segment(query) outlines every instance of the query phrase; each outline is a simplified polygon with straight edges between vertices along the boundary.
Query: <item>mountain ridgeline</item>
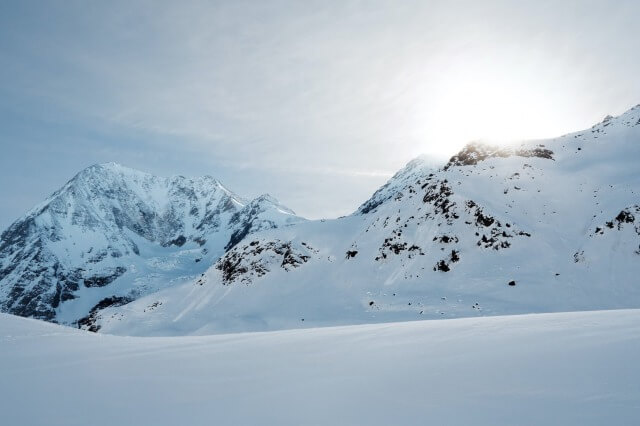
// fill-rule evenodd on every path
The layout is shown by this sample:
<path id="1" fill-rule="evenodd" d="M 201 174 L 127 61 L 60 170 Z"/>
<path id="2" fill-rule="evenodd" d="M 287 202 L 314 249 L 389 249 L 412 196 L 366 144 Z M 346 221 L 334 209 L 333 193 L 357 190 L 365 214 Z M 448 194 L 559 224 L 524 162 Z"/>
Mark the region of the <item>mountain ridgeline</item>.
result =
<path id="1" fill-rule="evenodd" d="M 609 117 L 589 129 L 549 140 L 529 141 L 511 147 L 470 144 L 437 169 L 420 157 L 410 162 L 349 216 L 335 220 L 305 221 L 267 195 L 247 203 L 213 179 L 159 178 L 114 165 L 94 166 L 80 173 L 59 191 L 3 232 L 0 248 L 0 305 L 5 312 L 76 325 L 90 330 L 125 335 L 181 335 L 264 330 L 436 318 L 640 307 L 640 137 L 640 105 L 617 117 Z"/>
<path id="2" fill-rule="evenodd" d="M 82 171 L 44 202 L 32 210 L 2 233 L 0 247 L 0 305 L 3 311 L 23 316 L 72 324 L 85 317 L 93 310 L 131 301 L 141 296 L 192 277 L 203 271 L 227 249 L 232 247 L 244 236 L 257 231 L 289 224 L 302 220 L 267 194 L 249 202 L 228 190 L 218 181 L 210 177 L 191 179 L 183 177 L 161 178 L 110 163 L 90 167 Z"/>

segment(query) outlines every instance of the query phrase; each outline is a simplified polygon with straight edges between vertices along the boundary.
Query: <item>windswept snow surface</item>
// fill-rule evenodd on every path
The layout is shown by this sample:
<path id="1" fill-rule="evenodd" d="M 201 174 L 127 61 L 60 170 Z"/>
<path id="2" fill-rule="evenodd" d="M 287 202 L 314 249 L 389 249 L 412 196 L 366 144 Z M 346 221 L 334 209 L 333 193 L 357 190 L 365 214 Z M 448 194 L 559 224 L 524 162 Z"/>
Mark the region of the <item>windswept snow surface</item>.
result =
<path id="1" fill-rule="evenodd" d="M 0 314 L 0 411 L 3 425 L 15 425 L 416 425 L 435 424 L 458 425 L 640 425 L 640 310 L 586 312 L 458 319 L 206 336 L 147 338 L 95 334 L 4 314 Z"/>

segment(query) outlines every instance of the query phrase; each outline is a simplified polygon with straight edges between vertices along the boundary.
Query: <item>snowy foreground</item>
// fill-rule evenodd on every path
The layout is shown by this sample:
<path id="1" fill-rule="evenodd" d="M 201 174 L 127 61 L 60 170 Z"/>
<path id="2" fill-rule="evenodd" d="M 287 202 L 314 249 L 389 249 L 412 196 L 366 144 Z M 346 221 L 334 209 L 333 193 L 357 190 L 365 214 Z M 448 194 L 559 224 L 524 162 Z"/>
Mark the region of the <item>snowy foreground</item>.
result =
<path id="1" fill-rule="evenodd" d="M 0 411 L 3 425 L 284 425 L 359 425 L 390 424 L 531 425 L 640 424 L 640 310 L 605 311 L 474 318 L 191 337 L 138 338 L 95 334 L 0 313 Z"/>

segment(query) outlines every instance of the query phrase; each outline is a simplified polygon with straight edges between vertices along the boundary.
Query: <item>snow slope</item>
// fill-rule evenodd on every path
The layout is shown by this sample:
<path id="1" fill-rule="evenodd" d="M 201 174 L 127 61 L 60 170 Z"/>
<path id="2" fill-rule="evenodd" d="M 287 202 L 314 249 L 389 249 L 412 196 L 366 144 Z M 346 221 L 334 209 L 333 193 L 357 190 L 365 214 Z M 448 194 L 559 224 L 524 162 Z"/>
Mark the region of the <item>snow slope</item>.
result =
<path id="1" fill-rule="evenodd" d="M 69 324 L 79 322 L 90 328 L 95 310 L 125 303 L 163 288 L 192 279 L 204 271 L 227 250 L 253 232 L 294 223 L 301 219 L 270 196 L 264 195 L 249 202 L 230 191 L 212 177 L 188 178 L 181 176 L 161 178 L 112 163 L 90 166 L 79 173 L 58 191 L 8 228 L 0 237 L 0 310 L 10 313 Z"/>
<path id="2" fill-rule="evenodd" d="M 334 220 L 304 222 L 290 227 L 256 233 L 228 251 L 213 266 L 196 279 L 150 295 L 120 307 L 109 307 L 96 314 L 96 323 L 107 333 L 130 335 L 175 335 L 267 330 L 437 318 L 640 307 L 640 105 L 617 117 L 609 117 L 587 130 L 544 141 L 530 141 L 500 148 L 472 143 L 437 170 L 420 158 L 411 162 L 350 216 Z"/>
<path id="3" fill-rule="evenodd" d="M 90 333 L 0 313 L 0 410 L 3 424 L 12 425 L 240 425 L 416 425 L 435 424 L 458 425 L 636 425 L 640 423 L 640 370 L 637 363 L 640 352 L 640 310 L 606 311 L 459 319 L 195 337 L 135 338 Z"/>

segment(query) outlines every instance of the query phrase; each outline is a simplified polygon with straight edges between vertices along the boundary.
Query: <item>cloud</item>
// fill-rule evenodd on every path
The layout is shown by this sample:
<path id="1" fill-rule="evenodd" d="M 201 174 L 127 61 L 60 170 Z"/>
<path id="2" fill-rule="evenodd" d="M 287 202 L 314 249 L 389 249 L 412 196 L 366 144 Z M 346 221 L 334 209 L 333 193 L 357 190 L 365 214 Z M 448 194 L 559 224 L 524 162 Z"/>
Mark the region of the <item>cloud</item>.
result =
<path id="1" fill-rule="evenodd" d="M 0 17 L 0 104 L 5 117 L 19 117 L 27 123 L 22 128 L 0 117 L 2 145 L 33 142 L 36 147 L 48 133 L 49 155 L 29 161 L 52 167 L 52 158 L 65 167 L 77 169 L 94 161 L 113 160 L 158 172 L 208 171 L 226 176 L 228 186 L 249 189 L 264 182 L 275 186 L 255 188 L 257 193 L 293 190 L 280 177 L 289 172 L 305 186 L 320 177 L 347 176 L 361 197 L 372 192 L 379 183 L 422 151 L 445 158 L 471 138 L 491 138 L 493 133 L 513 139 L 560 133 L 588 126 L 606 114 L 620 112 L 640 99 L 639 62 L 636 52 L 640 31 L 635 24 L 640 5 L 632 1 L 611 2 L 592 1 L 480 2 L 470 1 L 345 1 L 98 2 L 71 1 L 55 5 L 22 2 L 3 5 Z M 289 198 L 294 210 L 316 211 L 332 203 L 332 211 L 344 210 L 346 195 L 327 194 L 325 198 Z M 500 102 L 511 118 L 489 113 L 482 103 L 495 101 L 488 83 L 503 89 Z M 5 150 L 5 162 L 23 162 L 21 147 Z M 14 175 L 0 173 L 2 179 L 20 180 Z M 259 182 L 245 177 L 263 175 Z M 351 191 L 343 184 L 337 191 Z M 0 195 L 10 196 L 5 187 Z"/>

